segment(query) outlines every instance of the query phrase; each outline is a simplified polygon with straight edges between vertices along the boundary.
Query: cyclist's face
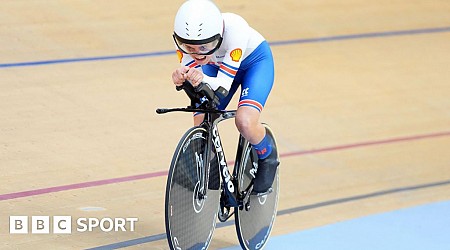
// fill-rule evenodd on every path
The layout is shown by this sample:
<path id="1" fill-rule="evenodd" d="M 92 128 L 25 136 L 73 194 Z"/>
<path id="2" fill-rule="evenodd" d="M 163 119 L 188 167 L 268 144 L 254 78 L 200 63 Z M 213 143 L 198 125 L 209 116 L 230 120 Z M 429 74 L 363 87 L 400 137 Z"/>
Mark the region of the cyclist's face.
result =
<path id="1" fill-rule="evenodd" d="M 209 44 L 194 45 L 190 44 L 185 44 L 184 46 L 189 54 L 205 54 L 214 49 L 214 47 L 213 47 Z"/>
<path id="2" fill-rule="evenodd" d="M 205 47 L 205 45 L 197 45 L 185 44 L 184 47 L 191 56 L 195 61 L 196 63 L 200 65 L 204 65 L 208 63 L 210 60 L 212 56 L 213 55 L 202 55 L 203 52 L 204 54 L 204 51 L 208 51 L 212 49 L 210 48 Z"/>

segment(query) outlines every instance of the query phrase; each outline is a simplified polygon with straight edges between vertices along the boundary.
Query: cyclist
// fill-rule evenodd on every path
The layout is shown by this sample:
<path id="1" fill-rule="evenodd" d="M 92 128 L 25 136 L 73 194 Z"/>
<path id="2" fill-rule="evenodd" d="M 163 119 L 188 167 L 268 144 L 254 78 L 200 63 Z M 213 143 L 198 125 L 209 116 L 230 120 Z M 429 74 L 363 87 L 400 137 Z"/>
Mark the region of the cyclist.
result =
<path id="1" fill-rule="evenodd" d="M 177 54 L 181 67 L 177 68 L 172 74 L 173 83 L 178 86 L 182 85 L 184 81 L 189 80 L 194 87 L 203 82 L 207 83 L 214 91 L 221 87 L 229 91 L 227 96 L 219 95 L 220 99 L 219 109 L 225 109 L 240 85 L 241 91 L 235 121 L 238 131 L 251 143 L 258 153 L 258 167 L 253 190 L 253 194 L 264 194 L 271 188 L 279 162 L 275 145 L 271 138 L 267 136 L 265 128 L 259 121 L 260 116 L 274 82 L 274 66 L 272 54 L 269 46 L 261 34 L 249 26 L 243 18 L 235 14 L 229 13 L 221 13 L 217 6 L 210 0 L 187 0 L 179 9 L 175 18 L 173 38 L 177 48 Z M 204 115 L 197 112 L 194 116 L 194 124 L 198 125 L 203 121 Z"/>

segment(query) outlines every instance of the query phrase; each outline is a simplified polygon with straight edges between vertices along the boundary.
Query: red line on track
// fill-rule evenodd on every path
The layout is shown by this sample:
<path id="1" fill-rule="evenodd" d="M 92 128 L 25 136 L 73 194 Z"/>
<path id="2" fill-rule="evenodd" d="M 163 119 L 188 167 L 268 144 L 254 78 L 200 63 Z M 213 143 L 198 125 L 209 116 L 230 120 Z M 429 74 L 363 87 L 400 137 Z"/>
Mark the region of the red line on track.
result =
<path id="1" fill-rule="evenodd" d="M 51 193 L 98 186 L 144 179 L 166 176 L 169 171 L 158 171 L 160 172 L 155 172 L 136 175 L 93 181 L 73 184 L 51 187 L 32 190 L 12 193 L 4 194 L 0 195 L 0 201 L 8 200 Z M 450 131 L 445 132 L 441 132 L 419 135 L 404 137 L 400 137 L 388 139 L 363 142 L 358 143 L 334 146 L 302 151 L 297 151 L 280 154 L 283 157 L 300 156 L 298 155 L 314 154 L 356 148 L 379 145 L 403 142 L 434 138 L 450 136 Z"/>
<path id="2" fill-rule="evenodd" d="M 26 191 L 19 192 L 0 195 L 0 201 L 32 196 L 63 191 L 99 186 L 110 184 L 125 182 L 151 178 L 167 175 L 168 171 L 159 171 L 161 172 L 156 172 L 137 175 L 116 178 L 101 180 L 80 183 L 58 186 L 45 188 Z"/>

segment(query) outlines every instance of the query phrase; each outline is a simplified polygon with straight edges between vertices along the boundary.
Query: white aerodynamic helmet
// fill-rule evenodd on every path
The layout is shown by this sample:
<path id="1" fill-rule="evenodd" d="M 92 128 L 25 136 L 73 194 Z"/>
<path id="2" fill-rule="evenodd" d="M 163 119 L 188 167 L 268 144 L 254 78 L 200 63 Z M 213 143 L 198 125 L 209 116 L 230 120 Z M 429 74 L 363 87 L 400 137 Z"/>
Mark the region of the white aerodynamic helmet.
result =
<path id="1" fill-rule="evenodd" d="M 187 0 L 179 9 L 175 18 L 173 38 L 177 46 L 183 53 L 190 54 L 194 54 L 209 55 L 215 52 L 220 46 L 222 41 L 224 26 L 222 15 L 217 6 L 211 0 Z M 201 45 L 199 48 L 200 52 L 193 52 L 192 48 L 188 45 Z"/>

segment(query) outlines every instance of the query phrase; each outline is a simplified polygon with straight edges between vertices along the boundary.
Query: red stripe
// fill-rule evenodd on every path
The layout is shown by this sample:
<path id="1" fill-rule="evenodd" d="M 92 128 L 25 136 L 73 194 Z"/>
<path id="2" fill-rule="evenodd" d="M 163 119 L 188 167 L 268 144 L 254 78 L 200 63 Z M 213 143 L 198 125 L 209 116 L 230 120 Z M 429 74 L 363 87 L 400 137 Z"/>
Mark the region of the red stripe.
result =
<path id="1" fill-rule="evenodd" d="M 220 66 L 220 68 L 233 75 L 236 75 L 237 71 L 229 68 L 227 67 L 223 64 Z"/>
<path id="2" fill-rule="evenodd" d="M 247 104 L 252 105 L 256 107 L 260 110 L 264 109 L 263 108 L 263 107 L 259 102 L 252 100 L 243 100 L 239 102 L 238 106 L 240 106 L 244 104 Z"/>

